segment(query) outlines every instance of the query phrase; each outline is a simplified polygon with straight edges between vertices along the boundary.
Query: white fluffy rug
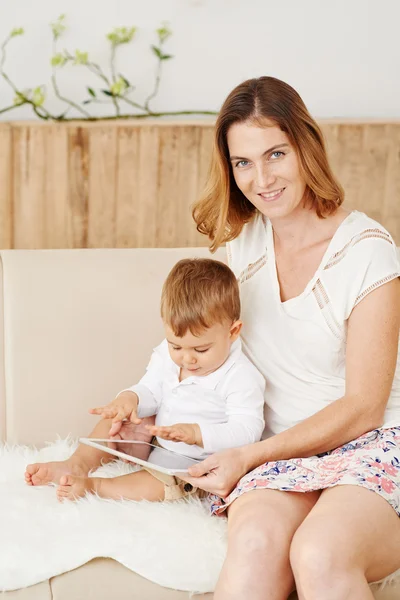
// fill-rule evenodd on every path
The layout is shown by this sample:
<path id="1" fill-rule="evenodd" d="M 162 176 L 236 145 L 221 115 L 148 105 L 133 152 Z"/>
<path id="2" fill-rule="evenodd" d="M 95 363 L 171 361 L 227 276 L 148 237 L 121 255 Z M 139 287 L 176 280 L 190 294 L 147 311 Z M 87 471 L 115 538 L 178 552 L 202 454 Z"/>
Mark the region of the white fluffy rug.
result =
<path id="1" fill-rule="evenodd" d="M 66 459 L 77 445 L 69 439 L 61 440 L 40 450 L 19 446 L 0 446 L 0 592 L 14 590 L 32 585 L 78 567 L 96 557 L 110 557 L 142 576 L 163 586 L 185 591 L 205 593 L 214 589 L 226 553 L 226 519 L 210 516 L 207 506 L 197 500 L 162 503 L 105 500 L 94 496 L 89 496 L 74 503 L 57 501 L 54 486 L 30 487 L 25 484 L 23 476 L 27 463 Z M 128 473 L 134 469 L 120 461 L 101 467 L 95 475 L 108 477 Z M 386 579 L 385 584 L 400 577 L 400 571 Z"/>
<path id="2" fill-rule="evenodd" d="M 23 476 L 27 463 L 66 459 L 76 446 L 71 440 L 60 440 L 39 451 L 31 448 L 0 446 L 0 591 L 8 591 L 32 585 L 77 567 L 96 557 L 110 557 L 144 577 L 163 586 L 185 591 L 209 592 L 214 589 L 226 552 L 226 519 L 210 517 L 207 507 L 197 500 L 188 502 L 162 503 L 105 500 L 94 496 L 87 497 L 75 503 L 70 502 L 58 503 L 54 486 L 30 487 L 26 485 Z M 103 467 L 95 473 L 100 476 L 113 476 L 130 472 L 131 468 L 121 461 Z"/>

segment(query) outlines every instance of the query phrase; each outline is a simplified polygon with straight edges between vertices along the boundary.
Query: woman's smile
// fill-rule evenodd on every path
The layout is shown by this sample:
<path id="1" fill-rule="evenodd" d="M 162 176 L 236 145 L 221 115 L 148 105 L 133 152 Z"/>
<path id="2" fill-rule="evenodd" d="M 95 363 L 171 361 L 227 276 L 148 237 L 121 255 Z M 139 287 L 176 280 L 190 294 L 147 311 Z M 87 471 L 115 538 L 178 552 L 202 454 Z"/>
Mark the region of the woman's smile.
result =
<path id="1" fill-rule="evenodd" d="M 278 200 L 282 195 L 286 188 L 284 187 L 270 192 L 263 192 L 258 194 L 264 201 L 269 202 Z"/>

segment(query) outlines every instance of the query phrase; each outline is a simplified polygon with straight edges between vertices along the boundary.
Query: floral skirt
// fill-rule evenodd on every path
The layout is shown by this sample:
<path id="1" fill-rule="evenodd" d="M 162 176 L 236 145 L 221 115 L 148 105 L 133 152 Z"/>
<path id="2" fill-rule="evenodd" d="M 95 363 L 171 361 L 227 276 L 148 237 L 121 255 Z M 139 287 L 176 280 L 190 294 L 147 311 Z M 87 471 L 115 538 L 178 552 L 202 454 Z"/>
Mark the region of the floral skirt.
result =
<path id="1" fill-rule="evenodd" d="M 294 492 L 308 492 L 325 489 L 339 485 L 355 485 L 363 487 L 379 494 L 389 503 L 400 517 L 400 427 L 376 429 L 334 450 L 313 457 L 268 462 L 258 467 L 244 476 L 230 495 L 223 499 L 215 495 L 210 496 L 212 514 L 220 514 L 237 498 L 243 494 L 253 490 L 271 489 Z"/>

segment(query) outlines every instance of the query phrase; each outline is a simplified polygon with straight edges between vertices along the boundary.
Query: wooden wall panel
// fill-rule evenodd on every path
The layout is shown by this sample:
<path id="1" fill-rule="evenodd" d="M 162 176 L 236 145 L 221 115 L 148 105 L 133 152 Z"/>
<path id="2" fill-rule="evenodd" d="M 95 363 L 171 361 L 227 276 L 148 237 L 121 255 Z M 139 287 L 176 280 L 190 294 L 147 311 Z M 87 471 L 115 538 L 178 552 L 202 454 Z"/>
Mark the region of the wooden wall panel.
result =
<path id="1" fill-rule="evenodd" d="M 322 127 L 327 143 L 328 152 L 333 171 L 345 189 L 345 207 L 365 212 L 371 217 L 382 223 L 391 233 L 400 245 L 400 123 L 365 123 L 361 124 L 339 124 L 333 125 L 327 124 Z"/>
<path id="2" fill-rule="evenodd" d="M 46 145 L 45 141 L 48 130 L 44 128 L 33 127 L 28 124 L 13 131 L 13 199 L 13 239 L 15 248 L 45 248 L 45 209 Z"/>
<path id="3" fill-rule="evenodd" d="M 44 208 L 43 239 L 43 248 L 70 248 L 74 247 L 68 224 L 71 217 L 69 202 L 68 141 L 67 129 L 57 124 L 55 127 L 49 128 L 45 131 L 44 147 L 45 151 Z"/>
<path id="4" fill-rule="evenodd" d="M 207 240 L 197 232 L 192 220 L 190 207 L 200 193 L 208 174 L 213 138 L 213 123 L 205 121 L 187 122 L 143 121 L 73 122 L 63 124 L 29 122 L 17 123 L 0 123 L 0 244 L 4 248 L 162 247 L 207 245 Z M 387 227 L 400 245 L 400 122 L 326 122 L 321 122 L 333 171 L 345 189 L 347 207 L 364 211 Z"/>
<path id="5" fill-rule="evenodd" d="M 139 238 L 138 234 L 140 213 L 142 212 L 140 198 L 140 170 L 137 166 L 140 160 L 140 129 L 121 128 L 118 138 L 118 152 L 116 180 L 116 229 L 115 233 L 116 237 L 116 247 L 122 247 L 139 246 Z M 131 200 L 135 198 L 135 203 Z"/>
<path id="6" fill-rule="evenodd" d="M 67 237 L 69 241 L 68 247 L 77 248 L 86 248 L 88 244 L 88 196 L 89 180 L 88 176 L 89 170 L 88 160 L 89 148 L 89 130 L 85 127 L 67 128 L 68 146 L 67 166 L 68 172 L 68 187 L 67 191 L 68 201 L 68 206 Z"/>
<path id="7" fill-rule="evenodd" d="M 158 171 L 157 178 L 158 182 L 157 191 L 155 212 L 148 215 L 150 219 L 155 219 L 156 223 L 156 240 L 162 239 L 164 247 L 174 247 L 178 234 L 178 218 L 179 208 L 177 200 L 179 194 L 178 183 L 182 132 L 179 126 L 166 127 L 160 127 L 159 134 Z"/>
<path id="8" fill-rule="evenodd" d="M 160 247 L 165 246 L 165 241 L 163 237 L 159 238 L 157 228 L 158 210 L 158 206 L 161 182 L 160 177 L 160 129 L 156 126 L 148 128 L 144 128 L 140 130 L 140 153 L 138 162 L 134 167 L 139 185 L 139 193 L 137 202 L 132 194 L 130 201 L 137 205 L 138 216 L 136 225 L 137 237 L 137 247 Z"/>
<path id="9" fill-rule="evenodd" d="M 91 131 L 89 141 L 89 194 L 88 217 L 88 234 L 87 245 L 91 248 L 116 247 L 116 195 L 118 154 L 117 149 L 117 129 L 105 126 Z"/>
<path id="10" fill-rule="evenodd" d="M 190 204 L 198 193 L 200 185 L 199 178 L 198 152 L 200 135 L 199 128 L 193 126 L 181 127 L 180 138 L 176 192 L 176 219 L 175 236 L 173 246 L 178 246 L 182 235 L 182 246 L 189 246 L 198 245 L 195 240 L 195 236 L 196 232 L 191 215 Z M 176 234 L 181 231 L 180 235 Z"/>

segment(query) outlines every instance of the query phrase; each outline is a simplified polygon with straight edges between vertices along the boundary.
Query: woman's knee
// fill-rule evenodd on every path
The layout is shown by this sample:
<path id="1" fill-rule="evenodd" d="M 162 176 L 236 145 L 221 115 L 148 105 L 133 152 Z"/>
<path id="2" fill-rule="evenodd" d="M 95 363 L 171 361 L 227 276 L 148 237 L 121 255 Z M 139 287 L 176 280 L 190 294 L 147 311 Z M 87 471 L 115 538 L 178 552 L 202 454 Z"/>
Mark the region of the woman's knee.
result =
<path id="1" fill-rule="evenodd" d="M 285 519 L 285 514 L 275 505 L 256 501 L 247 503 L 240 507 L 237 505 L 235 512 L 231 511 L 229 518 L 229 548 L 232 550 L 239 550 L 242 555 L 250 555 L 255 554 L 259 559 L 263 554 L 267 557 L 273 556 L 279 558 L 284 554 L 288 562 L 290 542 L 293 533 L 289 519 Z"/>
<path id="2" fill-rule="evenodd" d="M 341 545 L 335 536 L 329 536 L 322 526 L 319 530 L 302 529 L 301 527 L 295 535 L 290 546 L 290 564 L 296 588 L 300 597 L 309 600 L 336 600 L 340 598 L 372 598 L 364 573 L 354 558 L 353 553 Z"/>
<path id="3" fill-rule="evenodd" d="M 351 565 L 355 566 L 351 554 L 351 550 L 339 543 L 338 538 L 341 537 L 338 531 L 329 531 L 329 526 L 325 527 L 323 523 L 305 523 L 300 526 L 293 537 L 290 547 L 289 555 L 291 567 L 295 577 L 296 581 L 312 581 L 315 583 L 320 580 L 324 582 L 329 582 L 340 573 L 350 569 Z"/>
<path id="4" fill-rule="evenodd" d="M 277 524 L 267 519 L 261 521 L 258 519 L 250 518 L 245 522 L 241 522 L 232 527 L 229 533 L 229 544 L 231 550 L 237 549 L 244 555 L 250 555 L 254 554 L 259 558 L 263 555 L 267 556 L 272 553 L 275 555 L 285 552 L 288 554 L 289 546 L 289 541 L 285 534 L 285 530 Z"/>

